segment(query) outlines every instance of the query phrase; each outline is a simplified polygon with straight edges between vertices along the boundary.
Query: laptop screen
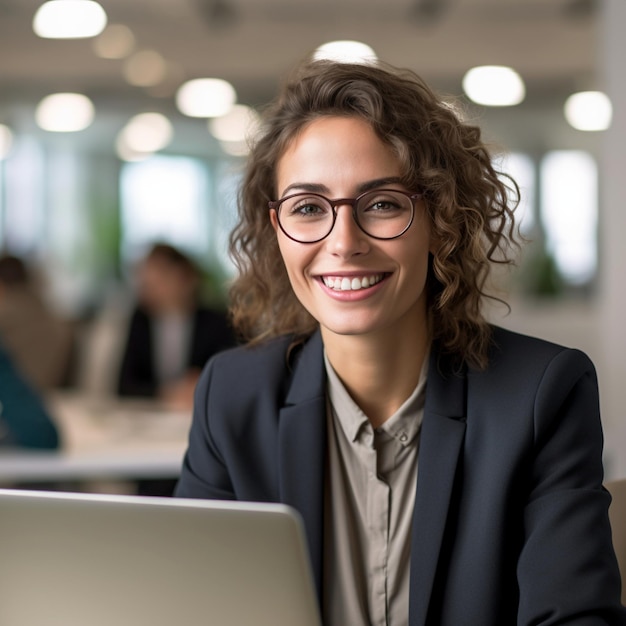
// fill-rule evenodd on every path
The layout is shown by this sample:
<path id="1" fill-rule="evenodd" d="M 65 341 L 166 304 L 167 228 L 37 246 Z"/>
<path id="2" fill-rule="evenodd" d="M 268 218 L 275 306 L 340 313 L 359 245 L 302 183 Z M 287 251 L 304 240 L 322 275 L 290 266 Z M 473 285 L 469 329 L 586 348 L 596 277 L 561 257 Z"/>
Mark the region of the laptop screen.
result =
<path id="1" fill-rule="evenodd" d="M 26 491 L 0 490 L 0 623 L 4 626 L 185 626 L 201 625 L 238 626 L 321 626 L 301 521 L 293 510 L 283 505 Z"/>

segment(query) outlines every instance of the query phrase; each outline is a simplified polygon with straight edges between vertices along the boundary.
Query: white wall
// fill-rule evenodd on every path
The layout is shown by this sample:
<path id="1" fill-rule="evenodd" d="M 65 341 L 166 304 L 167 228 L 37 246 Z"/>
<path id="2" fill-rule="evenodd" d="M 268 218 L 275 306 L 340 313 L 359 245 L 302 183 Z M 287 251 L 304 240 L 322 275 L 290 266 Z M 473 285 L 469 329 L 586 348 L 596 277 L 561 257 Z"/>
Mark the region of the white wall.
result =
<path id="1" fill-rule="evenodd" d="M 626 229 L 626 74 L 623 61 L 626 57 L 626 39 L 622 30 L 626 22 L 626 2 L 622 0 L 606 0 L 599 5 L 603 8 L 603 35 L 600 53 L 601 67 L 607 91 L 613 103 L 614 115 L 611 129 L 605 134 L 602 157 L 603 182 L 601 203 L 602 209 L 601 254 L 600 337 L 604 354 L 603 367 L 601 371 L 607 454 L 611 462 L 610 470 L 615 477 L 626 476 Z"/>

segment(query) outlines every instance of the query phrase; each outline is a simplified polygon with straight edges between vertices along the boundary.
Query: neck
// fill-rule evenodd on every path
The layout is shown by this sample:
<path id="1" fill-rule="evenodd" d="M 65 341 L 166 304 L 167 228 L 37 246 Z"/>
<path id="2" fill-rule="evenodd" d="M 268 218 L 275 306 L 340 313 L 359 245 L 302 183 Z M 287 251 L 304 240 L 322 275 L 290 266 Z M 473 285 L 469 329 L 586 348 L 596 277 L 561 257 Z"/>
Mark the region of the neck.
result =
<path id="1" fill-rule="evenodd" d="M 322 329 L 326 353 L 333 368 L 356 403 L 368 417 L 374 428 L 378 427 L 396 412 L 414 390 L 418 383 L 425 356 L 429 346 L 429 337 L 426 324 L 417 325 L 408 332 L 404 325 L 402 329 L 390 328 L 373 336 L 352 335 L 335 335 L 326 329 Z"/>

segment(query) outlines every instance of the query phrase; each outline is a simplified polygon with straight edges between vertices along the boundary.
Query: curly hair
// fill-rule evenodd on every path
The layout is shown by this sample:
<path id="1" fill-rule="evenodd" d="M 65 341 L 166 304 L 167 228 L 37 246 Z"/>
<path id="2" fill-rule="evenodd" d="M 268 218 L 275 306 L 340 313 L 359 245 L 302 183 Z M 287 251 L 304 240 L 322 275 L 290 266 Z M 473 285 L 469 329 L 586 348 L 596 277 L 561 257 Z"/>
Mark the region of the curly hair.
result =
<path id="1" fill-rule="evenodd" d="M 268 212 L 268 201 L 276 199 L 276 164 L 290 143 L 307 124 L 323 116 L 353 116 L 365 120 L 383 142 L 390 146 L 402 164 L 402 181 L 406 188 L 423 192 L 437 250 L 430 258 L 427 285 L 430 332 L 442 350 L 478 368 L 486 367 L 491 331 L 482 311 L 487 278 L 493 263 L 511 263 L 516 241 L 513 212 L 520 196 L 516 183 L 495 169 L 479 128 L 461 121 L 454 110 L 413 72 L 379 64 L 350 64 L 327 61 L 306 61 L 290 76 L 276 100 L 265 111 L 261 132 L 251 151 L 239 197 L 239 221 L 230 238 L 230 251 L 239 273 L 230 290 L 231 314 L 235 328 L 245 340 L 253 344 L 286 333 L 305 338 L 317 328 L 317 322 L 300 303 L 291 288 Z"/>

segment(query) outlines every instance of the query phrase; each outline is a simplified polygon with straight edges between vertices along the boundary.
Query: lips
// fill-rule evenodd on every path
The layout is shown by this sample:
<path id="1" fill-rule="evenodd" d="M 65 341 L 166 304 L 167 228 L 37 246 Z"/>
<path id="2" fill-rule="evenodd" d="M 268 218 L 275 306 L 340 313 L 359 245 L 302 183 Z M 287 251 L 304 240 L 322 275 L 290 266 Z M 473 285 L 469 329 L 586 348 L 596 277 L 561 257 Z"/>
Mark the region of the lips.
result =
<path id="1" fill-rule="evenodd" d="M 369 288 L 380 282 L 385 276 L 383 273 L 379 273 L 358 277 L 356 276 L 339 276 L 325 275 L 321 277 L 324 284 L 329 288 L 335 291 L 356 291 Z"/>

